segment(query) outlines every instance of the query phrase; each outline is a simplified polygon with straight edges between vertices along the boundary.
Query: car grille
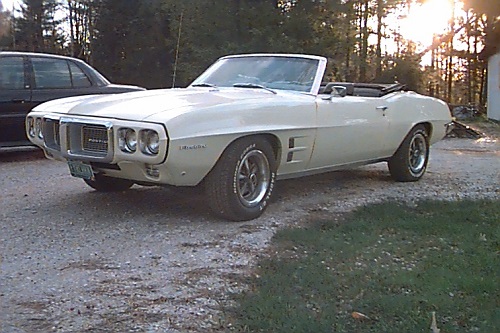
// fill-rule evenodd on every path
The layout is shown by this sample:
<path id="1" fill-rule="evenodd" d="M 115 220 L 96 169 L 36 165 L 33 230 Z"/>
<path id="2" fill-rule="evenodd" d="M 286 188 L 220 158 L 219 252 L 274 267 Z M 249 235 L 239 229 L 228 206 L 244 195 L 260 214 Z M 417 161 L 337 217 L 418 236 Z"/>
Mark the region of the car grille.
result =
<path id="1" fill-rule="evenodd" d="M 89 126 L 85 125 L 81 127 L 82 133 L 81 132 L 82 141 L 82 150 L 85 152 L 97 153 L 101 153 L 106 154 L 108 150 L 108 145 L 109 141 L 107 128 L 104 126 Z"/>
<path id="2" fill-rule="evenodd" d="M 91 161 L 107 163 L 111 161 L 113 156 L 113 130 L 111 122 L 87 121 L 76 118 L 62 117 L 61 119 L 53 120 L 49 118 L 44 119 L 43 131 L 45 144 L 49 149 L 57 150 L 61 152 L 64 157 L 68 159 L 83 159 Z"/>

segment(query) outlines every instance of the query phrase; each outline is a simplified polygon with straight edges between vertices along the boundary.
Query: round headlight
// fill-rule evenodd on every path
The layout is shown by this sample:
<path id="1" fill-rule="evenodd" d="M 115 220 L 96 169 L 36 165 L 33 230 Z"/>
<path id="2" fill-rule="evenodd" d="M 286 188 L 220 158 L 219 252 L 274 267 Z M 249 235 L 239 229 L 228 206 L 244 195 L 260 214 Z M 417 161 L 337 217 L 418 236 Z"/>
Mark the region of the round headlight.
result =
<path id="1" fill-rule="evenodd" d="M 35 131 L 38 138 L 43 140 L 42 123 L 42 119 L 40 118 L 36 118 L 35 123 Z"/>
<path id="2" fill-rule="evenodd" d="M 126 145 L 130 151 L 136 151 L 137 147 L 137 136 L 135 131 L 131 129 L 128 129 L 126 132 L 125 137 L 125 141 Z"/>
<path id="3" fill-rule="evenodd" d="M 143 153 L 150 155 L 157 155 L 159 152 L 160 145 L 160 141 L 159 136 L 157 132 L 152 130 L 144 130 L 141 134 L 141 149 Z"/>
<path id="4" fill-rule="evenodd" d="M 137 147 L 137 136 L 136 132 L 132 129 L 128 128 L 123 128 L 119 130 L 119 146 L 122 151 L 132 153 L 136 151 Z"/>
<path id="5" fill-rule="evenodd" d="M 28 135 L 32 138 L 34 138 L 36 134 L 35 131 L 35 123 L 34 118 L 30 117 L 27 119 L 28 131 Z"/>

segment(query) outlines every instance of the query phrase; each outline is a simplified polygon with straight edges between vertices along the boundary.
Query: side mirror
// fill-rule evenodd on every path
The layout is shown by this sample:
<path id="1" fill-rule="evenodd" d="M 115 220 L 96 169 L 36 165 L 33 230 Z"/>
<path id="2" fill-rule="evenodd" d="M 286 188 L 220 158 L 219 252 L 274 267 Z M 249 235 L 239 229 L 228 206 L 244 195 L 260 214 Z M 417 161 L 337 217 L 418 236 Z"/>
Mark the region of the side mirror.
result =
<path id="1" fill-rule="evenodd" d="M 337 95 L 341 97 L 345 97 L 347 94 L 347 88 L 343 86 L 334 86 L 332 90 L 332 94 Z"/>
<path id="2" fill-rule="evenodd" d="M 347 87 L 341 85 L 337 85 L 334 83 L 328 83 L 325 88 L 325 92 L 323 96 L 322 97 L 323 100 L 330 100 L 334 97 L 345 97 L 347 94 Z"/>

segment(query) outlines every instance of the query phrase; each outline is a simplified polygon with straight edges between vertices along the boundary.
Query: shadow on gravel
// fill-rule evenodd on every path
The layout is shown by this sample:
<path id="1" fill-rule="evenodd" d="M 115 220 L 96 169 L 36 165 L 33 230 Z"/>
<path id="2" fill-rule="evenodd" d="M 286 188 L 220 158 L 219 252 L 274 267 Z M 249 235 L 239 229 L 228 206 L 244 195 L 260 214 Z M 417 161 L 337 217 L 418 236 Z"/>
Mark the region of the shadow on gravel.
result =
<path id="1" fill-rule="evenodd" d="M 117 223 L 124 224 L 136 223 L 133 221 L 152 221 L 163 224 L 183 224 L 187 222 L 206 223 L 227 222 L 216 217 L 212 214 L 209 205 L 210 198 L 206 198 L 202 187 L 193 189 L 165 187 L 142 187 L 136 186 L 127 191 L 110 193 L 101 193 L 88 189 L 77 193 L 65 194 L 65 198 L 55 198 L 43 208 L 47 210 L 60 212 L 70 218 L 75 218 L 83 223 L 94 220 L 102 224 L 109 223 L 111 227 Z M 296 179 L 278 181 L 273 202 L 292 203 L 314 193 L 321 193 L 328 195 L 347 189 L 362 179 L 384 183 L 393 181 L 383 165 L 379 165 L 351 170 L 339 171 Z"/>
<path id="2" fill-rule="evenodd" d="M 44 208 L 51 211 L 57 211 L 84 222 L 91 220 L 99 221 L 100 225 L 109 223 L 111 227 L 117 224 L 129 224 L 138 221 L 172 222 L 176 224 L 191 221 L 205 220 L 211 218 L 209 208 L 202 192 L 198 193 L 194 191 L 189 193 L 183 192 L 176 193 L 176 191 L 168 188 L 156 187 L 135 187 L 127 191 L 110 193 L 101 193 L 88 189 L 77 194 L 73 193 L 66 195 L 64 199 L 53 201 Z"/>
<path id="3" fill-rule="evenodd" d="M 385 164 L 380 163 L 373 165 L 351 169 L 335 171 L 301 178 L 278 181 L 276 189 L 274 201 L 294 200 L 300 197 L 306 196 L 310 193 L 319 191 L 325 194 L 330 194 L 336 191 L 341 191 L 350 189 L 354 183 L 358 183 L 360 180 L 371 181 L 375 181 L 383 183 L 390 183 L 394 182 L 389 173 Z"/>
<path id="4" fill-rule="evenodd" d="M 35 147 L 28 147 L 26 148 L 18 149 L 12 150 L 14 149 L 0 149 L 0 163 L 22 162 L 41 159 L 45 158 L 43 151 Z"/>

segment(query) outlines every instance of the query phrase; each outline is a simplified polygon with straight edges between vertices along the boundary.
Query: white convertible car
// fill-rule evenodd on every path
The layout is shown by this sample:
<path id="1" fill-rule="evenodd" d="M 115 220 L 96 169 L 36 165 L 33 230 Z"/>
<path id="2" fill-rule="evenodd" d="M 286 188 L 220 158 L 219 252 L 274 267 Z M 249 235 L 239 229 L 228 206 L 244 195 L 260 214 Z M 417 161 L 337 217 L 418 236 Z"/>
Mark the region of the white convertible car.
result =
<path id="1" fill-rule="evenodd" d="M 66 162 L 72 175 L 80 178 L 97 191 L 124 191 L 134 185 L 203 186 L 211 209 L 218 215 L 228 220 L 239 221 L 252 219 L 261 215 L 267 206 L 277 179 L 297 177 L 376 162 L 387 161 L 392 178 L 398 181 L 416 181 L 422 177 L 427 167 L 430 145 L 443 138 L 451 126 L 450 111 L 443 101 L 404 90 L 400 84 L 384 85 L 349 83 L 322 83 L 327 60 L 318 56 L 287 54 L 252 54 L 222 57 L 187 88 L 143 91 L 116 95 L 75 97 L 56 100 L 38 106 L 26 117 L 26 131 L 31 141 L 43 149 L 48 158 Z"/>

